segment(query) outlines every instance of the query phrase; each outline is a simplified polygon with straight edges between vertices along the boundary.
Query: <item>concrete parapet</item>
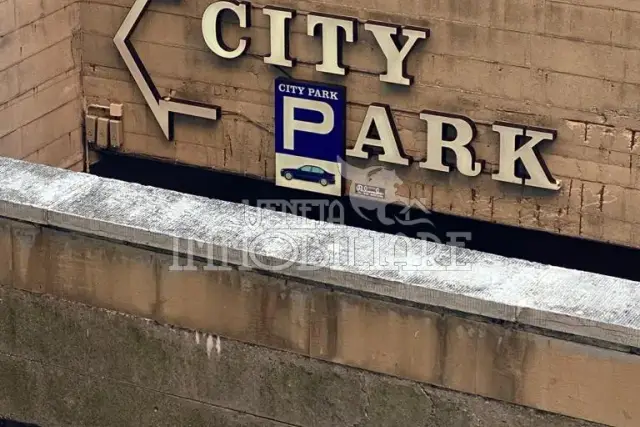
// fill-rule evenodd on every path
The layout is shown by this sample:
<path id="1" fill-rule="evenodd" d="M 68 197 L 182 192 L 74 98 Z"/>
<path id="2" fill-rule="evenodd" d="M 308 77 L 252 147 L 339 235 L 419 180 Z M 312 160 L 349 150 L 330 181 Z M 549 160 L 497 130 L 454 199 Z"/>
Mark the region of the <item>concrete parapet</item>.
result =
<path id="1" fill-rule="evenodd" d="M 326 373 L 358 368 L 416 382 L 405 393 L 419 392 L 421 383 L 613 426 L 636 426 L 640 421 L 637 399 L 640 389 L 638 282 L 564 269 L 300 218 L 284 214 L 2 158 L 0 171 L 0 252 L 7 261 L 0 270 L 0 284 L 12 288 L 64 298 L 222 337 L 290 353 L 310 364 L 316 359 L 343 366 L 325 365 Z M 247 398 L 241 411 L 253 414 L 269 408 L 268 419 L 296 425 L 409 425 L 401 420 L 366 423 L 336 411 L 341 420 L 318 423 L 308 419 L 335 409 L 319 408 L 297 414 L 274 403 L 256 403 Z M 111 371 L 130 376 L 121 378 L 158 391 L 174 389 L 156 382 L 170 374 L 159 369 L 158 378 L 136 367 L 135 359 L 125 355 Z M 66 348 L 46 352 L 53 366 L 67 366 L 70 371 L 86 372 L 89 355 L 68 353 Z M 543 421 L 531 424 L 497 416 L 477 425 L 580 425 L 578 421 Z M 13 338 L 0 340 L 11 346 L 3 351 L 12 355 L 23 342 L 10 319 L 0 322 Z M 44 360 L 35 354 L 40 338 L 31 338 L 18 352 L 28 360 Z M 201 396 L 214 392 L 210 386 L 198 385 L 185 376 L 180 386 Z M 220 351 L 220 340 L 201 337 L 209 355 Z M 330 392 L 347 401 L 354 397 L 346 384 Z M 172 358 L 158 348 L 148 355 L 161 365 Z M 333 379 L 305 383 L 320 393 Z M 301 377 L 294 374 L 287 384 L 299 385 Z M 250 380 L 238 373 L 237 387 Z M 471 420 L 436 426 L 471 425 Z M 429 266 L 421 262 L 436 252 Z M 103 342 L 117 349 L 120 341 Z M 279 418 L 281 413 L 294 414 L 289 418 Z M 389 410 L 405 410 L 395 404 Z"/>

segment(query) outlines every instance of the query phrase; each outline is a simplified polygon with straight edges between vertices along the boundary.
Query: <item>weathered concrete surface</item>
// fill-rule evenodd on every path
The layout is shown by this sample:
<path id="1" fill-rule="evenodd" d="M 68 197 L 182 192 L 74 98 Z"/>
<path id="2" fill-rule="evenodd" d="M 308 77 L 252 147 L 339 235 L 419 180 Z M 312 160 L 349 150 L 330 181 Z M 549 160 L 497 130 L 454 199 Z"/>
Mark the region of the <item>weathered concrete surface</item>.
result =
<path id="1" fill-rule="evenodd" d="M 2 0 L 0 4 L 0 155 L 83 171 L 82 114 L 80 6 L 78 0 L 50 0 L 44 1 L 22 0 Z"/>
<path id="2" fill-rule="evenodd" d="M 480 177 L 469 179 L 454 172 L 445 174 L 418 169 L 417 164 L 397 170 L 404 183 L 398 190 L 398 200 L 416 199 L 432 210 L 640 247 L 640 173 L 639 117 L 636 111 L 640 94 L 640 38 L 637 33 L 640 11 L 632 0 L 508 0 L 387 1 L 361 0 L 347 4 L 341 0 L 316 0 L 307 2 L 276 0 L 266 3 L 291 8 L 299 12 L 292 25 L 291 52 L 300 65 L 287 71 L 295 78 L 338 83 L 348 86 L 348 144 L 353 144 L 368 105 L 376 101 L 391 105 L 405 152 L 415 161 L 426 156 L 426 127 L 417 114 L 424 109 L 464 115 L 479 123 L 475 152 L 487 164 Z M 280 72 L 262 62 L 269 49 L 268 21 L 260 9 L 266 2 L 255 1 L 250 32 L 229 26 L 225 30 L 226 41 L 242 36 L 252 36 L 250 55 L 232 61 L 222 60 L 209 51 L 201 33 L 201 16 L 211 1 L 153 1 L 133 36 L 135 46 L 161 93 L 222 106 L 222 118 L 216 123 L 185 118 L 176 119 L 176 143 L 166 142 L 118 54 L 112 40 L 134 0 L 83 1 L 81 11 L 84 97 L 90 102 L 125 102 L 125 152 L 274 179 L 273 80 Z M 558 140 L 542 149 L 551 172 L 564 183 L 557 194 L 504 185 L 489 178 L 498 169 L 498 136 L 489 128 L 497 120 L 558 130 Z M 361 25 L 366 19 L 431 29 L 431 38 L 409 56 L 408 72 L 416 77 L 411 89 L 389 87 L 378 80 L 385 63 L 371 35 Z M 321 41 L 306 36 L 306 13 L 319 12 L 359 18 L 359 43 L 344 45 L 344 61 L 353 71 L 345 78 L 323 75 L 311 65 L 320 60 Z"/>
<path id="3" fill-rule="evenodd" d="M 314 396 L 325 375 L 332 379 L 334 369 L 359 368 L 591 420 L 596 420 L 615 426 L 633 426 L 638 418 L 636 402 L 640 380 L 640 362 L 637 356 L 522 331 L 511 325 L 490 324 L 445 313 L 439 313 L 336 291 L 249 271 L 204 271 L 205 264 L 195 263 L 196 271 L 170 271 L 172 256 L 55 230 L 2 220 L 1 247 L 16 270 L 2 270 L 3 281 L 17 288 L 61 297 L 154 319 L 158 322 L 196 329 L 248 343 L 281 350 L 342 365 L 317 374 L 320 378 L 303 377 L 302 387 Z M 42 315 L 43 327 L 28 326 L 19 330 L 11 319 L 0 321 L 9 334 L 3 345 L 30 345 L 25 357 L 35 359 L 39 348 L 46 352 L 48 363 L 67 367 L 74 372 L 83 372 L 89 363 L 91 373 L 127 381 L 128 376 L 144 379 L 147 388 L 175 393 L 182 387 L 195 394 L 194 399 L 229 403 L 225 390 L 218 388 L 219 377 L 203 383 L 192 378 L 208 376 L 182 360 L 182 370 L 166 366 L 166 356 L 155 347 L 151 352 L 113 336 L 100 342 L 119 355 L 112 360 L 104 360 L 105 347 L 86 355 L 64 346 L 64 341 L 48 333 L 53 319 Z M 240 366 L 220 368 L 220 374 L 241 389 L 232 401 L 244 405 L 233 408 L 300 425 L 352 425 L 358 418 L 321 402 L 299 402 L 289 396 L 286 403 L 261 400 L 273 393 L 281 397 L 291 382 L 302 381 L 282 368 L 287 384 L 266 378 L 264 385 L 256 387 L 257 378 L 265 376 L 265 365 L 278 364 L 273 356 L 259 363 L 257 354 Z M 326 393 L 353 407 L 357 386 L 339 381 Z M 83 334 L 93 335 L 90 327 L 76 332 L 65 330 L 72 342 L 87 342 Z M 218 339 L 201 336 L 201 348 L 217 353 Z M 143 361 L 151 361 L 151 367 L 144 368 L 127 354 L 139 354 Z M 495 425 L 490 417 L 485 424 L 474 424 L 463 419 L 459 425 Z M 319 415 L 335 417 L 318 424 L 315 404 Z M 246 365 L 255 365 L 259 373 L 251 374 Z M 53 349 L 46 349 L 46 340 L 54 340 Z M 239 362 L 245 359 L 236 353 L 231 360 Z M 380 397 L 391 392 L 381 389 Z M 281 410 L 288 416 L 277 418 Z M 169 380 L 170 388 L 161 388 Z"/>
<path id="4" fill-rule="evenodd" d="M 494 427 L 502 424 L 517 427 L 596 427 L 594 424 L 358 370 L 197 332 L 173 329 L 153 322 L 0 286 L 0 416 L 38 423 L 46 427 L 89 426 L 214 426 L 218 427 L 357 426 Z"/>
<path id="5" fill-rule="evenodd" d="M 46 225 L 176 253 L 187 254 L 230 266 L 240 266 L 275 272 L 291 279 L 304 279 L 361 292 L 487 317 L 637 348 L 640 347 L 640 284 L 632 281 L 545 265 L 412 239 L 311 220 L 277 212 L 67 171 L 0 157 L 0 215 L 38 225 Z M 29 257 L 34 246 L 34 237 L 27 237 L 15 267 L 20 282 L 34 283 L 43 290 L 52 284 L 34 275 L 50 273 L 31 269 Z M 124 300 L 143 314 L 149 310 L 134 299 Z M 144 276 L 135 282 L 148 286 L 150 276 Z M 56 271 L 61 265 L 52 264 L 49 271 Z M 70 277 L 82 284 L 83 277 Z"/>
<path id="6" fill-rule="evenodd" d="M 277 350 L 357 368 L 614 426 L 635 427 L 640 419 L 640 358 L 638 353 L 638 283 L 598 275 L 557 268 L 460 249 L 465 268 L 444 256 L 430 266 L 412 263 L 423 258 L 423 242 L 299 218 L 290 215 L 67 171 L 0 157 L 0 259 L 9 260 L 0 266 L 0 284 L 22 290 L 60 297 Z M 359 244 L 356 251 L 350 246 L 340 248 L 340 257 L 350 261 L 323 263 L 312 249 L 321 249 L 341 238 Z M 80 363 L 62 350 L 48 354 L 59 365 Z M 239 372 L 233 376 L 237 383 L 256 383 Z M 376 251 L 392 256 L 385 265 L 373 256 Z M 353 394 L 345 384 L 345 395 L 332 391 L 347 402 Z M 253 404 L 246 412 L 264 411 L 264 404 Z M 207 340 L 207 349 L 217 352 L 217 340 Z M 125 358 L 120 372 L 136 367 Z M 404 269 L 393 263 L 400 259 L 413 268 Z M 210 260 L 209 264 L 188 257 L 194 254 Z M 305 424 L 296 417 L 279 421 Z M 405 249 L 394 253 L 400 241 Z"/>

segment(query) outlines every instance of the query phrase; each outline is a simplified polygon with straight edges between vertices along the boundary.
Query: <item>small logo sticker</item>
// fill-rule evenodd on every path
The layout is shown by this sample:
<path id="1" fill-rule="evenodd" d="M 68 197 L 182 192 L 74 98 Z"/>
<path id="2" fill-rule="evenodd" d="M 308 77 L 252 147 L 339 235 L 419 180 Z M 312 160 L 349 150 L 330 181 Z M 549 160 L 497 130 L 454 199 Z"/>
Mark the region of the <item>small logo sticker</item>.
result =
<path id="1" fill-rule="evenodd" d="M 350 165 L 343 160 L 341 169 L 346 180 L 351 183 L 347 189 L 347 196 L 353 210 L 362 218 L 368 221 L 375 220 L 369 216 L 369 212 L 374 213 L 377 221 L 385 225 L 399 224 L 408 226 L 421 224 L 435 226 L 427 217 L 431 212 L 420 200 L 398 194 L 400 187 L 405 183 L 393 169 L 382 166 L 373 166 L 366 168 L 360 168 Z M 405 207 L 396 215 L 392 215 L 387 211 L 387 206 L 392 204 Z"/>
<path id="2" fill-rule="evenodd" d="M 356 194 L 377 199 L 385 199 L 385 189 L 380 187 L 371 186 L 362 184 L 357 184 L 357 182 L 354 186 L 355 192 Z"/>

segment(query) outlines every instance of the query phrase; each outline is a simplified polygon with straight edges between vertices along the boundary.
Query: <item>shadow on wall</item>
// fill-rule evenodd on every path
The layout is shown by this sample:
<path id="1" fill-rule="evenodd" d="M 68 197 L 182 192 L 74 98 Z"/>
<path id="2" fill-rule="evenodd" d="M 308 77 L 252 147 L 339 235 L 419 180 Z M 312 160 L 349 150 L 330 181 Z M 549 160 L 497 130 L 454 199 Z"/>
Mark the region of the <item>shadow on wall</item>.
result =
<path id="1" fill-rule="evenodd" d="M 38 425 L 32 424 L 21 423 L 21 422 L 4 419 L 0 419 L 0 427 L 39 427 Z"/>

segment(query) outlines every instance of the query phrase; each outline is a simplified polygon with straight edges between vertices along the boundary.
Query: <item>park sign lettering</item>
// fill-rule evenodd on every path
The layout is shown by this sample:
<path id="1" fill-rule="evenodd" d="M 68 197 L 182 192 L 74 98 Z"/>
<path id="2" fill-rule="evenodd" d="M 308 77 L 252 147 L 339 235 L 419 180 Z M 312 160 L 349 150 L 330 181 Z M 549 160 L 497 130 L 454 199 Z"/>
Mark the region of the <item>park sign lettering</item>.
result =
<path id="1" fill-rule="evenodd" d="M 329 87 L 324 88 L 310 87 L 304 82 L 276 82 L 276 128 L 282 127 L 282 134 L 276 136 L 276 154 L 300 157 L 305 168 L 321 167 L 308 160 L 326 161 L 327 155 L 337 162 L 342 146 L 334 152 L 328 148 L 336 145 L 335 138 L 345 139 L 345 132 L 335 136 L 334 131 L 345 128 L 345 118 L 340 104 L 336 105 L 338 91 Z M 504 123 L 497 123 L 491 128 L 500 135 L 500 171 L 492 175 L 494 180 L 554 190 L 560 189 L 560 183 L 552 177 L 536 147 L 541 142 L 555 140 L 555 131 L 530 128 Z M 419 115 L 427 124 L 427 159 L 418 164 L 422 168 L 449 173 L 451 165 L 445 163 L 445 149 L 453 151 L 456 157 L 455 168 L 466 176 L 477 176 L 482 172 L 482 161 L 477 161 L 470 144 L 476 135 L 475 125 L 469 118 L 427 111 Z M 403 154 L 398 134 L 389 106 L 381 104 L 374 104 L 369 106 L 354 148 L 346 151 L 346 156 L 368 159 L 372 150 L 383 151 L 378 157 L 379 161 L 406 166 L 411 160 Z M 386 60 L 386 70 L 380 77 L 381 82 L 408 86 L 413 83 L 413 78 L 407 75 L 406 59 L 418 42 L 430 36 L 429 30 L 371 22 L 365 22 L 364 29 L 372 34 Z M 322 61 L 316 65 L 317 71 L 344 76 L 349 71 L 342 63 L 342 49 L 345 43 L 356 43 L 358 38 L 358 23 L 356 19 L 309 12 L 307 16 L 307 35 L 314 37 L 320 35 L 322 43 Z M 230 12 L 236 15 L 240 28 L 251 27 L 251 6 L 248 2 L 219 1 L 206 8 L 202 22 L 204 39 L 211 50 L 218 56 L 228 59 L 236 58 L 247 52 L 251 37 L 242 37 L 234 48 L 226 45 L 222 39 L 222 12 Z M 289 56 L 289 24 L 296 14 L 294 10 L 265 6 L 261 12 L 270 18 L 270 54 L 264 57 L 265 63 L 282 67 L 295 67 L 295 60 Z M 294 141 L 297 132 L 301 133 L 302 140 L 309 141 L 309 135 L 325 135 L 324 142 L 315 139 L 313 151 L 323 152 L 317 157 L 300 156 Z M 298 110 L 321 112 L 322 122 L 293 119 Z M 289 94 L 283 98 L 290 101 L 279 102 L 282 92 Z M 401 35 L 406 39 L 404 43 L 399 42 Z M 516 166 L 519 161 L 526 171 Z M 334 187 L 334 195 L 342 190 Z M 277 173 L 276 182 L 282 177 Z M 377 131 L 372 138 L 372 129 Z M 341 99 L 346 104 L 346 96 Z M 277 171 L 282 169 L 276 164 Z"/>
<path id="2" fill-rule="evenodd" d="M 347 87 L 279 78 L 275 83 L 275 126 L 276 184 L 328 194 L 342 195 L 341 162 L 346 157 L 368 159 L 375 152 L 381 162 L 407 166 L 411 159 L 404 154 L 390 106 L 378 103 L 369 105 L 353 148 L 346 151 L 346 117 Z M 501 122 L 492 125 L 499 138 L 499 171 L 492 174 L 493 180 L 558 191 L 561 183 L 551 175 L 538 149 L 541 143 L 555 141 L 556 131 Z M 475 123 L 466 117 L 433 111 L 423 111 L 418 116 L 427 126 L 426 159 L 419 162 L 419 168 L 450 173 L 452 166 L 464 175 L 474 177 L 482 172 L 483 162 L 476 159 L 471 143 L 477 135 Z M 160 96 L 129 38 L 151 0 L 137 0 L 114 40 L 123 58 L 167 138 L 173 139 L 172 124 L 174 113 L 203 117 L 215 120 L 220 116 L 220 108 Z M 364 23 L 364 30 L 371 33 L 386 61 L 385 72 L 379 76 L 380 81 L 392 85 L 411 86 L 414 79 L 407 74 L 407 59 L 419 42 L 426 40 L 430 35 L 430 30 L 368 21 Z M 321 38 L 323 59 L 315 66 L 318 72 L 344 76 L 350 71 L 342 62 L 344 44 L 358 42 L 358 21 L 354 18 L 315 13 L 306 15 L 307 36 Z M 203 37 L 209 49 L 219 57 L 231 60 L 247 53 L 251 42 L 250 34 L 229 45 L 222 39 L 222 25 L 234 25 L 251 30 L 251 5 L 247 2 L 225 0 L 215 2 L 208 6 L 202 18 Z M 297 61 L 289 55 L 290 22 L 296 18 L 296 11 L 279 7 L 265 6 L 261 12 L 269 18 L 270 32 L 270 53 L 263 59 L 265 63 L 279 67 L 295 67 Z M 446 151 L 455 154 L 455 162 L 446 162 Z M 235 17 L 232 21 L 222 19 L 225 14 Z"/>

